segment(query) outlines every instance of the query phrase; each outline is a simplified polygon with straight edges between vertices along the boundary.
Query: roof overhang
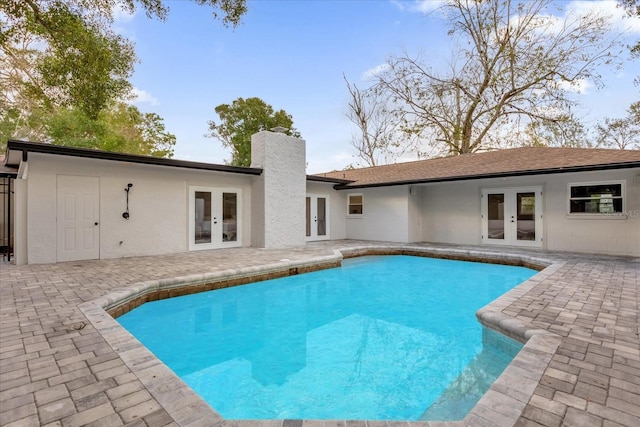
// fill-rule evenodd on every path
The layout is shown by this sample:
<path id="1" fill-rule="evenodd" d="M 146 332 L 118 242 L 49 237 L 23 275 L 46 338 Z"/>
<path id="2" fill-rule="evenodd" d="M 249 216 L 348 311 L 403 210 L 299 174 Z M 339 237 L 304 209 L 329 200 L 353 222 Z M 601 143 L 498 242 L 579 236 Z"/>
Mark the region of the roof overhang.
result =
<path id="1" fill-rule="evenodd" d="M 496 173 L 439 177 L 411 180 L 406 180 L 358 185 L 340 184 L 335 185 L 333 189 L 340 190 L 397 186 L 462 181 L 495 178 L 500 178 L 564 173 L 597 171 L 623 169 L 636 168 L 640 168 L 640 161 L 625 162 L 613 163 L 567 167 L 518 171 L 500 172 Z"/>
<path id="2" fill-rule="evenodd" d="M 28 157 L 28 153 L 38 153 L 105 160 L 161 166 L 232 173 L 237 174 L 260 175 L 263 169 L 259 168 L 242 167 L 189 161 L 119 153 L 88 149 L 22 141 L 12 140 L 7 141 L 7 152 L 4 166 L 17 168 L 22 161 L 27 161 Z"/>
<path id="3" fill-rule="evenodd" d="M 17 168 L 7 166 L 0 164 L 0 177 L 3 178 L 9 177 L 10 178 L 14 178 L 17 176 L 18 170 Z"/>
<path id="4" fill-rule="evenodd" d="M 349 180 L 334 178 L 318 176 L 319 175 L 307 175 L 307 181 L 319 182 L 324 183 L 339 185 L 345 185 L 350 183 L 354 181 Z"/>

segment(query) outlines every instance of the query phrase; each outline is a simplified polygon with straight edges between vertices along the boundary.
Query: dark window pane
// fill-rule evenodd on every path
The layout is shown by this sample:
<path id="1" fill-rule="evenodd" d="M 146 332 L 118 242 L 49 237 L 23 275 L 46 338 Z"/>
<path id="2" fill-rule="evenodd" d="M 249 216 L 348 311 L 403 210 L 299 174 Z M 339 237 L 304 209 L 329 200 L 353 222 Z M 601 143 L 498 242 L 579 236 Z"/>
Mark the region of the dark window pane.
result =
<path id="1" fill-rule="evenodd" d="M 588 200 L 570 200 L 570 213 L 622 213 L 622 198 L 615 199 L 608 197 L 602 198 L 595 198 Z"/>
<path id="2" fill-rule="evenodd" d="M 571 186 L 571 198 L 589 197 L 603 195 L 622 196 L 622 184 L 616 184 L 589 185 L 585 186 Z"/>
<path id="3" fill-rule="evenodd" d="M 237 241 L 237 193 L 223 193 L 223 224 L 222 237 L 224 242 L 231 241 Z"/>
<path id="4" fill-rule="evenodd" d="M 205 192 L 195 191 L 195 228 L 194 230 L 195 234 L 194 239 L 196 244 L 207 243 L 211 243 L 211 192 Z"/>
<path id="5" fill-rule="evenodd" d="M 349 198 L 349 204 L 362 204 L 362 195 L 350 195 Z"/>
<path id="6" fill-rule="evenodd" d="M 362 205 L 351 205 L 353 206 L 349 206 L 349 214 L 361 214 L 363 213 L 363 209 Z"/>
<path id="7" fill-rule="evenodd" d="M 489 194 L 488 198 L 488 239 L 504 239 L 504 194 Z"/>

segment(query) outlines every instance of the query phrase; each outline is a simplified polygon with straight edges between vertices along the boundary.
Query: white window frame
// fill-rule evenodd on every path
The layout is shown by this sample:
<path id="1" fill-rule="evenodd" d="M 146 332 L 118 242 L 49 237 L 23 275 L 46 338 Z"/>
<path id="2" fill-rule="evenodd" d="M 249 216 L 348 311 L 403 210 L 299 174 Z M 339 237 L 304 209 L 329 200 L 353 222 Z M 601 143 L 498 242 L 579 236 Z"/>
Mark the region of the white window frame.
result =
<path id="1" fill-rule="evenodd" d="M 349 193 L 351 194 L 347 194 L 347 217 L 352 218 L 360 218 L 364 216 L 364 195 L 361 193 Z M 350 210 L 350 206 L 352 206 L 351 202 L 350 204 L 351 197 L 359 197 L 357 196 L 361 197 L 361 201 L 360 205 L 362 209 L 362 213 L 351 213 Z"/>
<path id="2" fill-rule="evenodd" d="M 610 180 L 606 181 L 573 182 L 567 184 L 566 211 L 567 218 L 594 219 L 626 219 L 626 180 Z M 573 187 L 581 187 L 601 185 L 621 185 L 621 195 L 612 197 L 613 198 L 622 200 L 622 212 L 616 212 L 606 213 L 600 212 L 571 212 L 571 201 L 584 199 L 586 198 L 571 198 L 571 191 Z"/>

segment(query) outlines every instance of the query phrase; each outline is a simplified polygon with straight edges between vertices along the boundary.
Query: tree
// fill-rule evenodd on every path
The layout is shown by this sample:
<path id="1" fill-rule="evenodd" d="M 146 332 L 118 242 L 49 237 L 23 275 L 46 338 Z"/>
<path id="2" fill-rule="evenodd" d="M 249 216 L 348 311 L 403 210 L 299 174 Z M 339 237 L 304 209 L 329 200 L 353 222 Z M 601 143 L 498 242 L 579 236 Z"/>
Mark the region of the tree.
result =
<path id="1" fill-rule="evenodd" d="M 301 134 L 293 126 L 293 117 L 283 110 L 275 111 L 271 105 L 267 104 L 259 98 L 255 97 L 244 99 L 240 97 L 229 104 L 221 104 L 214 108 L 220 119 L 219 123 L 208 121 L 210 132 L 206 136 L 214 138 L 222 142 L 223 146 L 232 150 L 232 158 L 228 163 L 235 166 L 251 166 L 251 135 L 260 131 L 271 129 L 278 126 L 288 129 L 287 134 L 299 138 Z"/>
<path id="2" fill-rule="evenodd" d="M 556 121 L 543 121 L 539 120 L 530 122 L 526 125 L 524 135 L 521 136 L 521 142 L 533 146 L 580 147 L 588 147 L 592 146 L 588 133 L 581 121 L 569 113 L 568 115 L 560 116 Z"/>
<path id="3" fill-rule="evenodd" d="M 627 110 L 628 114 L 625 118 L 617 119 L 605 118 L 603 123 L 596 124 L 597 139 L 599 145 L 611 148 L 626 149 L 640 149 L 640 102 L 636 102 Z"/>
<path id="4" fill-rule="evenodd" d="M 629 17 L 640 17 L 640 0 L 619 0 L 626 11 Z M 631 51 L 636 57 L 640 56 L 640 39 L 634 45 L 630 46 Z"/>
<path id="5" fill-rule="evenodd" d="M 120 101 L 102 110 L 96 119 L 89 118 L 82 110 L 66 107 L 61 107 L 57 109 L 55 114 L 48 118 L 46 126 L 49 139 L 46 141 L 56 145 L 62 145 L 104 150 L 114 152 L 124 152 L 132 154 L 147 155 L 158 157 L 172 157 L 176 139 L 174 135 L 166 131 L 162 118 L 154 113 L 142 113 L 134 106 Z"/>
<path id="6" fill-rule="evenodd" d="M 620 0 L 620 1 L 626 12 L 629 17 L 634 18 L 632 17 L 640 18 L 640 0 Z M 633 45 L 629 46 L 631 53 L 634 58 L 640 58 L 640 39 Z M 638 86 L 640 86 L 640 76 L 635 78 L 634 83 Z"/>
<path id="7" fill-rule="evenodd" d="M 132 42 L 110 30 L 117 9 L 132 13 L 139 7 L 150 17 L 155 17 L 162 20 L 166 18 L 168 9 L 161 0 L 5 0 L 0 3 L 0 122 L 4 131 L 14 128 L 17 133 L 10 136 L 41 134 L 41 129 L 32 129 L 32 123 L 43 116 L 52 115 L 58 107 L 69 107 L 80 111 L 91 120 L 96 120 L 102 110 L 117 101 L 125 99 L 130 95 L 131 85 L 128 80 L 132 73 L 136 58 Z M 193 0 L 196 4 L 212 6 L 215 18 L 220 12 L 225 25 L 237 25 L 246 10 L 246 0 Z"/>
<path id="8" fill-rule="evenodd" d="M 610 29 L 608 18 L 595 11 L 581 16 L 569 16 L 565 19 L 560 19 L 550 0 L 535 0 L 519 2 L 508 0 L 476 1 L 472 0 L 449 0 L 443 9 L 450 23 L 450 34 L 456 42 L 457 55 L 451 62 L 449 70 L 444 72 L 434 70 L 419 58 L 412 58 L 407 55 L 389 58 L 386 70 L 377 75 L 373 92 L 386 96 L 397 107 L 393 112 L 401 128 L 409 135 L 418 135 L 451 154 L 462 154 L 500 146 L 500 129 L 509 124 L 545 122 L 561 125 L 573 103 L 568 91 L 586 80 L 600 84 L 599 67 L 616 63 L 620 44 L 607 36 Z"/>
<path id="9" fill-rule="evenodd" d="M 399 132 L 398 125 L 391 113 L 386 98 L 371 90 L 361 91 L 355 84 L 351 84 L 345 77 L 345 81 L 350 95 L 347 118 L 358 127 L 359 133 L 352 136 L 351 144 L 356 149 L 358 156 L 366 166 L 375 166 L 381 163 L 391 163 L 406 151 L 412 147 L 407 144 L 401 144 L 401 141 L 406 141 Z"/>

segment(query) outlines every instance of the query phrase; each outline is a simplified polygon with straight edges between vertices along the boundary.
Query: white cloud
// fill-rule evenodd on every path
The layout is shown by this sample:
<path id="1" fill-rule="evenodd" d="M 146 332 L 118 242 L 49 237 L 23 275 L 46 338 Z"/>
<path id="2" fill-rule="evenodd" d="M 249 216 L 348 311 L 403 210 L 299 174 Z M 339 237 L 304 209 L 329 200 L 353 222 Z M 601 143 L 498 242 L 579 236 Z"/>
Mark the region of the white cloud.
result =
<path id="1" fill-rule="evenodd" d="M 636 34 L 640 33 L 640 17 L 635 16 L 631 17 L 627 16 L 625 10 L 619 6 L 617 1 L 611 0 L 596 0 L 590 1 L 577 0 L 568 2 L 564 6 L 563 13 L 559 14 L 552 13 L 537 15 L 538 30 L 550 34 L 558 34 L 566 29 L 565 27 L 567 20 L 575 25 L 580 24 L 580 18 L 588 15 L 599 16 L 608 19 L 611 25 L 611 30 L 617 33 Z M 513 15 L 510 20 L 515 25 L 521 17 L 517 15 Z"/>
<path id="2" fill-rule="evenodd" d="M 417 13 L 427 14 L 432 12 L 440 7 L 445 4 L 445 0 L 415 0 L 411 1 L 403 0 L 391 0 L 391 3 L 397 7 L 400 11 L 419 12 Z"/>
<path id="3" fill-rule="evenodd" d="M 390 68 L 389 64 L 385 63 L 383 63 L 371 68 L 364 72 L 362 76 L 362 80 L 369 80 L 375 77 L 379 74 L 389 70 Z"/>
<path id="4" fill-rule="evenodd" d="M 129 11 L 125 10 L 117 3 L 113 11 L 113 17 L 115 25 L 127 23 L 132 21 L 136 14 L 136 12 L 130 13 Z"/>
<path id="5" fill-rule="evenodd" d="M 158 99 L 149 93 L 144 90 L 134 87 L 132 91 L 133 98 L 129 101 L 134 104 L 148 103 L 152 105 L 159 105 Z"/>
<path id="6" fill-rule="evenodd" d="M 610 16 L 614 28 L 619 31 L 627 31 L 633 33 L 640 33 L 640 16 L 628 17 L 624 9 L 620 7 L 618 1 L 609 0 L 583 1 L 573 1 L 567 5 L 567 13 L 574 13 L 578 15 L 584 15 L 591 12 L 601 13 L 605 16 Z"/>
<path id="7" fill-rule="evenodd" d="M 557 84 L 561 89 L 583 95 L 587 93 L 589 89 L 593 87 L 592 83 L 585 79 L 579 79 L 573 82 L 561 81 Z"/>
<path id="8" fill-rule="evenodd" d="M 446 3 L 444 0 L 418 0 L 413 3 L 412 9 L 414 10 L 426 14 L 431 12 L 439 8 Z"/>
<path id="9" fill-rule="evenodd" d="M 391 4 L 395 5 L 398 9 L 402 11 L 406 10 L 406 3 L 399 0 L 391 0 Z"/>

